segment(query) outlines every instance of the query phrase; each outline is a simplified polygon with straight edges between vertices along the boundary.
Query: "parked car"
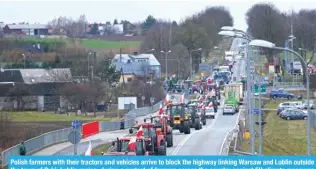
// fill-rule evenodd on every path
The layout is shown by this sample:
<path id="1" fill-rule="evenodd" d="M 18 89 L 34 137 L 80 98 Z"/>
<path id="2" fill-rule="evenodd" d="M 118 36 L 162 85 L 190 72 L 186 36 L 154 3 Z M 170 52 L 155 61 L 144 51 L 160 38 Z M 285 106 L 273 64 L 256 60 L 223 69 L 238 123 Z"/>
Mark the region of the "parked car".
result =
<path id="1" fill-rule="evenodd" d="M 286 98 L 290 100 L 291 99 L 295 98 L 295 95 L 291 93 L 285 91 L 281 89 L 277 90 L 271 90 L 269 95 L 271 99 L 272 97 L 273 99 L 282 98 Z"/>
<path id="2" fill-rule="evenodd" d="M 302 119 L 306 120 L 307 118 L 307 113 L 301 110 L 297 109 L 287 109 L 289 110 L 284 110 L 280 115 L 281 118 L 287 120 L 302 120 Z"/>
<path id="3" fill-rule="evenodd" d="M 309 105 L 310 109 L 314 109 L 315 107 L 313 103 L 313 100 L 310 100 Z M 303 110 L 304 109 L 307 109 L 307 101 L 305 101 L 302 105 Z"/>
<path id="4" fill-rule="evenodd" d="M 303 102 L 301 101 L 293 101 L 295 102 L 290 102 L 294 104 L 295 104 L 295 108 L 299 109 L 303 109 Z"/>
<path id="5" fill-rule="evenodd" d="M 297 105 L 293 102 L 282 102 L 284 103 L 280 103 L 278 106 L 277 111 L 277 115 L 279 115 L 282 111 L 293 108 L 297 108 Z"/>

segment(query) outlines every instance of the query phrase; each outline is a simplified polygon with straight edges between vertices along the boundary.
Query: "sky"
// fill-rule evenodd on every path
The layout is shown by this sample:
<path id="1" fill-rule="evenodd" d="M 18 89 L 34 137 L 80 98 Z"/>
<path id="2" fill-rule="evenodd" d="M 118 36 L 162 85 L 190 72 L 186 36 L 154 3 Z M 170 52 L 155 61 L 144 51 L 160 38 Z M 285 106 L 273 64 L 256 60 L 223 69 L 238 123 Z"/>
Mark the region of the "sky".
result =
<path id="1" fill-rule="evenodd" d="M 127 20 L 131 22 L 136 22 L 143 21 L 148 15 L 152 15 L 156 18 L 168 20 L 182 21 L 186 17 L 201 11 L 210 6 L 224 6 L 229 9 L 234 19 L 234 27 L 239 29 L 246 30 L 247 26 L 245 19 L 245 14 L 252 5 L 262 2 L 271 2 L 277 6 L 281 11 L 288 12 L 292 10 L 297 11 L 301 9 L 312 9 L 312 7 L 316 8 L 316 0 L 274 0 L 272 1 L 268 0 L 264 1 L 256 0 L 190 0 L 183 1 L 179 0 L 165 0 L 155 1 L 151 0 L 135 1 L 126 0 L 124 1 L 117 0 L 113 1 L 62 1 L 13 1 L 15 0 L 7 1 L 0 0 L 0 22 L 4 22 L 5 24 L 22 22 L 35 23 L 41 23 L 45 24 L 54 18 L 60 16 L 65 16 L 73 18 L 77 18 L 84 13 L 89 22 L 105 23 L 107 20 L 112 22 L 116 19 L 121 20 Z"/>

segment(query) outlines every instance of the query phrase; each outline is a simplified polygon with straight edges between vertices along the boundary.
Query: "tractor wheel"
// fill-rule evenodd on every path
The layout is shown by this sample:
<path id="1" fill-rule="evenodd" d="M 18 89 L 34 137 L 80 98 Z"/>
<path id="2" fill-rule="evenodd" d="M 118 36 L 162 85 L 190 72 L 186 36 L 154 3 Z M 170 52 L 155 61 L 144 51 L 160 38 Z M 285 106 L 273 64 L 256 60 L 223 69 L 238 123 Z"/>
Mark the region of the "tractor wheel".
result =
<path id="1" fill-rule="evenodd" d="M 167 155 L 166 154 L 166 146 L 165 145 L 161 145 L 158 149 L 158 153 L 156 154 L 163 156 Z"/>
<path id="2" fill-rule="evenodd" d="M 184 121 L 183 126 L 184 135 L 185 134 L 190 134 L 190 125 L 189 121 Z"/>
<path id="3" fill-rule="evenodd" d="M 172 133 L 168 134 L 167 133 L 166 139 L 167 143 L 167 147 L 172 147 L 173 145 L 173 137 Z"/>
<path id="4" fill-rule="evenodd" d="M 195 130 L 200 130 L 200 119 L 196 119 L 195 122 Z"/>
<path id="5" fill-rule="evenodd" d="M 206 119 L 205 117 L 202 121 L 202 122 L 205 127 L 206 123 Z"/>

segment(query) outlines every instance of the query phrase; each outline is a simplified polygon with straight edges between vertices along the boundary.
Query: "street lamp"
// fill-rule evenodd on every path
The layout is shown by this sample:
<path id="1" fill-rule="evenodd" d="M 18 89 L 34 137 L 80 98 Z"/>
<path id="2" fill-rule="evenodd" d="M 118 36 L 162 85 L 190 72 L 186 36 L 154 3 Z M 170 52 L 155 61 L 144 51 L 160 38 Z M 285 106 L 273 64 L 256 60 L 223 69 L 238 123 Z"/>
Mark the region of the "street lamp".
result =
<path id="1" fill-rule="evenodd" d="M 192 61 L 192 52 L 201 51 L 202 51 L 202 48 L 197 48 L 199 49 L 191 50 L 190 53 L 190 59 L 189 57 L 190 61 L 190 73 L 191 77 L 190 75 L 191 79 L 192 81 L 193 79 L 192 77 L 193 73 L 192 75 L 193 71 L 193 70 L 192 66 L 193 68 Z"/>
<path id="2" fill-rule="evenodd" d="M 246 40 L 246 51 L 245 51 L 247 58 L 246 56 L 247 65 L 246 69 L 247 77 L 247 106 L 248 116 L 249 126 L 251 133 L 251 146 L 252 154 L 255 154 L 255 146 L 254 141 L 255 143 L 253 121 L 252 109 L 251 102 L 252 104 L 251 95 L 251 86 L 250 82 L 252 81 L 251 78 L 251 70 L 250 65 L 251 65 L 250 61 L 251 57 L 248 49 L 249 45 L 249 43 L 251 40 L 247 34 L 246 32 L 236 30 L 232 27 L 228 26 L 225 26 L 220 29 L 223 31 L 221 31 L 217 34 L 224 37 L 235 38 L 240 38 Z M 241 36 L 241 34 L 245 34 L 245 36 Z M 239 31 L 239 35 L 238 33 Z"/>
<path id="3" fill-rule="evenodd" d="M 165 66 L 166 80 L 168 76 L 167 62 L 168 53 L 171 53 L 171 50 L 168 51 L 164 52 L 166 51 L 161 51 L 161 53 L 165 54 Z"/>
<path id="4" fill-rule="evenodd" d="M 245 36 L 249 39 L 250 39 L 249 35 L 245 32 L 241 30 L 235 28 L 231 26 L 224 26 L 220 29 L 223 31 L 229 31 L 234 32 L 238 34 L 241 34 Z"/>
<path id="5" fill-rule="evenodd" d="M 145 52 L 146 53 L 155 51 L 155 49 L 151 49 Z"/>
<path id="6" fill-rule="evenodd" d="M 26 60 L 25 54 L 22 54 L 23 58 L 23 63 L 24 61 L 23 65 L 24 63 L 24 70 L 25 68 L 25 58 Z"/>
<path id="7" fill-rule="evenodd" d="M 88 77 L 89 77 L 90 63 L 90 55 L 92 55 L 92 53 L 90 51 L 87 57 L 88 63 Z"/>
<path id="8" fill-rule="evenodd" d="M 307 64 L 301 55 L 291 49 L 286 48 L 278 47 L 273 43 L 268 41 L 262 40 L 253 40 L 248 44 L 251 46 L 255 46 L 260 47 L 273 49 L 285 51 L 289 52 L 295 55 L 299 59 L 302 64 L 303 66 L 304 64 L 303 71 L 305 72 L 306 80 L 307 106 L 307 155 L 311 156 L 311 131 L 310 127 L 311 123 L 310 104 L 310 81 L 309 72 L 307 66 Z"/>

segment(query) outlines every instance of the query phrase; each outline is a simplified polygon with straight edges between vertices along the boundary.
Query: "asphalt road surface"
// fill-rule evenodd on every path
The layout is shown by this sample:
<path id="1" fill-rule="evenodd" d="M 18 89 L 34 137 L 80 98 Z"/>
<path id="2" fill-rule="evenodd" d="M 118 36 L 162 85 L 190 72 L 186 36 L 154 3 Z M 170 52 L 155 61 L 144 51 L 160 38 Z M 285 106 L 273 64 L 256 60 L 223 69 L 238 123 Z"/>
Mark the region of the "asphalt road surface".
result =
<path id="1" fill-rule="evenodd" d="M 220 155 L 223 145 L 225 138 L 229 131 L 237 125 L 240 113 L 233 115 L 222 115 L 222 107 L 220 108 L 214 120 L 208 120 L 207 125 L 201 130 L 192 132 L 192 134 L 185 136 L 175 133 L 174 147 L 168 149 L 168 155 Z M 236 81 L 240 81 L 240 75 L 245 75 L 245 60 L 240 56 L 236 56 L 236 62 L 233 67 L 234 74 L 232 75 L 236 77 Z M 235 51 L 239 49 L 238 45 L 244 41 L 241 39 L 234 39 L 231 49 Z M 223 106 L 223 99 L 222 101 L 221 107 Z"/>

